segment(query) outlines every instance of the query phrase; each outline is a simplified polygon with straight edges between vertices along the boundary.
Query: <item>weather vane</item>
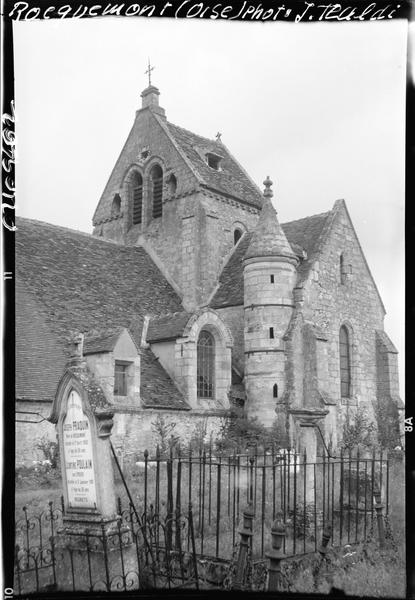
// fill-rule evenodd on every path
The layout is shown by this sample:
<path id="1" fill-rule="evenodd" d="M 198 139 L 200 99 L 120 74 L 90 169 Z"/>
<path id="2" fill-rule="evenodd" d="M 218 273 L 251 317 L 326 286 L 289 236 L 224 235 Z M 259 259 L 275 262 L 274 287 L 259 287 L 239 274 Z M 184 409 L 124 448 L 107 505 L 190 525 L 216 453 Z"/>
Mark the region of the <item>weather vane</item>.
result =
<path id="1" fill-rule="evenodd" d="M 149 84 L 150 87 L 151 85 L 151 71 L 154 70 L 155 67 L 154 66 L 150 66 L 150 60 L 148 57 L 148 68 L 145 72 L 145 74 L 148 74 Z"/>

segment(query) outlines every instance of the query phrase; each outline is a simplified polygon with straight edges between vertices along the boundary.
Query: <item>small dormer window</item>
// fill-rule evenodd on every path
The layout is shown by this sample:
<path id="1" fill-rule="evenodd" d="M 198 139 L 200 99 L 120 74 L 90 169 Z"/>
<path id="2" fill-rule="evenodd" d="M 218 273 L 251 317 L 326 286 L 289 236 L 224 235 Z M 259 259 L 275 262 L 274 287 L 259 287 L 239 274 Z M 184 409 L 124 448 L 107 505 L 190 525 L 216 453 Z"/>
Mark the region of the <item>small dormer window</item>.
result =
<path id="1" fill-rule="evenodd" d="M 131 363 L 120 361 L 115 361 L 114 378 L 114 395 L 119 396 L 128 396 L 128 369 Z"/>
<path id="2" fill-rule="evenodd" d="M 213 169 L 213 170 L 220 171 L 220 163 L 222 159 L 222 157 L 214 153 L 210 152 L 206 153 L 206 161 L 209 167 Z"/>

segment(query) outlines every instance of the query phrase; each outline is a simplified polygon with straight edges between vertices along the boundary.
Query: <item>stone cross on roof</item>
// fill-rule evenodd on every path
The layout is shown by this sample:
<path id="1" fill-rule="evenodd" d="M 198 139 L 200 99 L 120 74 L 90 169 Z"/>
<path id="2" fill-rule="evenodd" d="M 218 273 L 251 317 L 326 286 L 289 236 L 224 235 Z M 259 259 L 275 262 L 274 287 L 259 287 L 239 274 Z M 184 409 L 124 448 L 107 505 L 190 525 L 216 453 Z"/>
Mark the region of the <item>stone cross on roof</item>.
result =
<path id="1" fill-rule="evenodd" d="M 148 67 L 146 71 L 145 70 L 145 74 L 148 74 L 149 84 L 149 88 L 151 85 L 151 71 L 154 70 L 155 67 L 150 65 L 150 60 L 148 57 Z"/>

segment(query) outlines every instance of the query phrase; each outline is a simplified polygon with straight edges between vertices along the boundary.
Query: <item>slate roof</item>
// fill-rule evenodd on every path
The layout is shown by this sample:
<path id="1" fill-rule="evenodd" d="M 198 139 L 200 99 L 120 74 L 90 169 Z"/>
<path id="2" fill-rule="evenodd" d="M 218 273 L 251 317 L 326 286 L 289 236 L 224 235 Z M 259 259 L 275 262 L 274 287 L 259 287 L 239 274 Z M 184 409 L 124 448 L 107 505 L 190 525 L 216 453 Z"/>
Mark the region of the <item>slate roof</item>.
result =
<path id="1" fill-rule="evenodd" d="M 42 310 L 41 306 L 34 296 L 29 292 L 22 279 L 17 275 L 15 283 L 16 331 L 15 340 L 16 366 L 16 397 L 29 400 L 51 400 L 54 396 L 61 376 L 67 361 L 67 357 L 58 339 L 47 323 L 46 317 Z"/>
<path id="2" fill-rule="evenodd" d="M 247 250 L 252 237 L 252 232 L 245 232 L 233 252 L 228 261 L 225 265 L 219 278 L 219 287 L 210 303 L 211 308 L 219 308 L 227 306 L 234 306 L 243 304 L 244 291 L 243 286 L 243 259 Z"/>
<path id="3" fill-rule="evenodd" d="M 270 256 L 276 256 L 295 257 L 294 253 L 279 223 L 275 209 L 271 202 L 270 198 L 266 196 L 260 216 L 254 230 L 245 258 L 263 257 Z"/>
<path id="4" fill-rule="evenodd" d="M 181 300 L 143 248 L 122 246 L 84 233 L 32 220 L 19 218 L 17 222 L 16 241 L 16 265 L 17 279 L 24 283 L 27 292 L 41 308 L 44 315 L 44 324 L 37 337 L 44 342 L 40 348 L 40 341 L 35 347 L 30 344 L 29 332 L 31 327 L 30 314 L 36 308 L 28 304 L 27 296 L 16 295 L 16 308 L 20 320 L 21 344 L 17 345 L 16 368 L 16 387 L 23 392 L 27 389 L 25 366 L 29 355 L 34 367 L 44 363 L 43 356 L 50 337 L 56 340 L 64 354 L 68 355 L 66 344 L 72 331 L 89 331 L 101 327 L 112 329 L 125 327 L 129 329 L 136 345 L 140 346 L 143 318 L 145 314 L 163 314 L 182 311 Z M 183 400 L 180 393 L 151 352 L 142 354 L 142 391 L 144 401 L 156 406 L 163 394 L 163 403 L 172 407 L 181 407 Z M 48 379 L 47 390 L 50 395 L 55 374 L 47 370 L 44 378 L 40 366 L 33 382 L 37 399 L 43 393 L 39 382 Z M 61 366 L 51 357 L 51 364 L 55 365 L 60 377 L 62 373 Z M 36 334 L 37 327 L 34 323 L 32 337 Z"/>
<path id="5" fill-rule="evenodd" d="M 181 394 L 173 384 L 170 378 L 150 349 L 146 348 L 141 350 L 141 395 L 143 405 L 147 408 L 173 408 L 179 410 L 190 410 L 190 408 L 183 398 Z"/>
<path id="6" fill-rule="evenodd" d="M 300 247 L 307 252 L 307 259 L 303 260 L 297 268 L 298 276 L 297 283 L 304 281 L 318 252 L 320 239 L 327 219 L 332 212 L 328 212 L 308 217 L 280 225 L 291 247 L 295 249 L 297 254 Z M 243 304 L 244 293 L 243 288 L 243 262 L 254 232 L 247 232 L 243 236 L 224 267 L 219 279 L 219 286 L 210 303 L 211 308 L 222 308 L 228 306 L 234 306 Z"/>
<path id="7" fill-rule="evenodd" d="M 107 352 L 113 351 L 120 335 L 124 328 L 118 327 L 119 328 L 105 330 L 100 332 L 87 332 L 84 339 L 83 350 L 84 355 Z"/>
<path id="8" fill-rule="evenodd" d="M 188 312 L 182 311 L 183 312 L 174 313 L 152 318 L 149 323 L 146 340 L 148 342 L 176 339 L 181 336 L 182 333 L 191 316 Z"/>
<path id="9" fill-rule="evenodd" d="M 230 195 L 258 208 L 262 208 L 263 198 L 261 192 L 242 167 L 221 142 L 202 137 L 187 130 L 168 122 L 167 127 L 174 140 L 187 157 L 196 172 L 202 179 L 206 187 Z M 203 158 L 206 152 L 213 152 L 222 157 L 219 171 L 212 169 Z"/>

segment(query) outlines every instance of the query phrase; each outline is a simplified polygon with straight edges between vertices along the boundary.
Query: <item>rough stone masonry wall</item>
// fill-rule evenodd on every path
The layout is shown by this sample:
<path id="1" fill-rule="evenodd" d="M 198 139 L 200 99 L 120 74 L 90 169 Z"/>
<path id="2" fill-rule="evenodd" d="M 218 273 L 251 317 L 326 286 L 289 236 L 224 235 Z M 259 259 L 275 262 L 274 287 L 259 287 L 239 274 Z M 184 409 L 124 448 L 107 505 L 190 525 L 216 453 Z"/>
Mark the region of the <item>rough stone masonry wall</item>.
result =
<path id="1" fill-rule="evenodd" d="M 258 217 L 258 210 L 213 192 L 199 192 L 197 179 L 170 140 L 166 132 L 149 109 L 138 112 L 135 123 L 107 184 L 94 217 L 94 234 L 129 244 L 137 244 L 144 234 L 145 239 L 158 256 L 169 274 L 182 290 L 189 307 L 203 305 L 215 286 L 224 260 L 233 247 L 233 231 L 236 224 L 241 229 L 252 229 Z M 137 157 L 142 147 L 149 147 L 151 155 L 143 165 L 137 167 L 143 178 L 143 224 L 132 225 L 127 173 L 133 164 L 137 165 Z M 163 190 L 163 217 L 152 219 L 151 212 L 148 175 L 152 165 L 157 163 L 162 167 L 165 184 Z M 118 192 L 121 197 L 121 217 L 112 214 L 111 210 L 113 198 Z M 177 178 L 177 188 L 173 195 L 169 190 L 166 181 L 171 173 Z"/>
<path id="2" fill-rule="evenodd" d="M 403 441 L 402 433 L 403 415 L 398 413 L 403 413 L 403 405 L 399 396 L 399 383 L 397 357 L 397 352 L 384 332 L 377 332 L 376 357 L 377 362 L 378 382 L 377 394 L 378 396 L 378 404 L 377 408 L 379 427 L 379 438 L 383 446 L 390 448 L 394 448 L 402 445 Z"/>
<path id="3" fill-rule="evenodd" d="M 306 288 L 304 312 L 305 319 L 315 325 L 326 334 L 328 351 L 328 392 L 332 400 L 337 401 L 337 431 L 342 431 L 347 412 L 356 410 L 357 405 L 364 408 L 375 423 L 374 408 L 376 404 L 377 378 L 375 336 L 376 329 L 383 329 L 384 311 L 360 249 L 357 239 L 345 209 L 340 206 L 336 213 L 330 235 L 323 249 Z M 342 324 L 346 324 L 351 335 L 352 398 L 348 401 L 342 401 L 340 396 L 339 339 L 339 331 Z M 346 264 L 351 266 L 352 272 L 342 284 L 340 266 L 340 256 L 343 252 Z"/>
<path id="4" fill-rule="evenodd" d="M 277 401 L 283 397 L 286 390 L 286 361 L 284 337 L 290 323 L 293 310 L 293 290 L 296 279 L 296 270 L 293 264 L 276 258 L 274 261 L 262 259 L 257 262 L 247 262 L 244 267 L 244 296 L 245 312 L 244 316 L 245 334 L 245 386 L 247 398 L 246 409 L 249 416 L 256 417 L 266 426 L 271 426 L 274 419 Z"/>
<path id="5" fill-rule="evenodd" d="M 94 216 L 95 233 L 99 234 L 100 225 L 103 225 L 103 235 L 121 242 L 125 241 L 123 237 L 118 237 L 119 225 L 114 223 L 118 220 L 111 215 L 112 202 L 115 194 L 120 192 L 121 198 L 121 209 L 124 235 L 129 231 L 128 243 L 134 243 L 147 224 L 145 217 L 142 224 L 131 227 L 131 214 L 129 210 L 130 199 L 123 185 L 126 176 L 132 165 L 136 165 L 138 170 L 144 177 L 143 204 L 144 208 L 143 215 L 148 216 L 147 193 L 148 172 L 154 163 L 162 163 L 163 175 L 174 173 L 177 179 L 177 187 L 175 195 L 179 197 L 195 188 L 196 178 L 188 168 L 177 150 L 169 140 L 164 129 L 150 109 L 138 110 L 135 121 L 128 137 L 106 185 Z M 143 163 L 139 164 L 138 159 L 140 153 L 143 148 L 149 148 L 150 155 Z M 166 187 L 164 188 L 163 198 L 168 199 Z"/>
<path id="6" fill-rule="evenodd" d="M 22 465 L 26 465 L 30 466 L 35 460 L 44 460 L 45 457 L 41 450 L 35 448 L 35 444 L 44 437 L 53 442 L 57 441 L 55 426 L 46 420 L 37 424 L 16 422 L 15 426 L 16 444 L 16 466 Z M 48 402 L 22 401 L 16 401 L 16 411 L 22 411 L 37 412 L 46 419 L 50 414 L 52 403 Z M 31 414 L 16 414 L 16 419 L 35 420 L 40 420 L 39 416 Z"/>
<path id="7" fill-rule="evenodd" d="M 209 191 L 204 191 L 201 203 L 200 242 L 200 265 L 199 300 L 200 304 L 207 302 L 218 282 L 218 278 L 227 259 L 234 246 L 234 231 L 236 227 L 245 231 L 250 231 L 255 227 L 259 214 L 259 210 L 237 201 Z"/>
<path id="8" fill-rule="evenodd" d="M 189 306 L 193 308 L 206 304 L 217 283 L 223 264 L 233 247 L 233 232 L 235 223 L 242 224 L 248 229 L 254 226 L 258 217 L 257 210 L 219 195 L 206 192 L 195 193 L 166 202 L 162 218 L 154 221 L 149 224 L 145 233 L 146 239 L 164 264 L 168 272 L 179 285 Z"/>
<path id="9" fill-rule="evenodd" d="M 162 418 L 165 424 L 176 424 L 171 432 L 174 436 L 178 436 L 182 446 L 188 444 L 196 431 L 206 429 L 205 441 L 209 442 L 210 438 L 214 443 L 220 436 L 221 430 L 228 418 L 227 413 L 223 411 L 210 412 L 194 411 L 175 411 L 146 409 L 141 411 L 131 412 L 117 412 L 114 416 L 114 424 L 111 440 L 115 448 L 121 448 L 126 455 L 131 456 L 137 454 L 142 456 L 136 459 L 141 461 L 144 450 L 148 450 L 151 457 L 155 455 L 157 445 L 162 441 L 155 433 L 153 427 L 158 417 Z"/>
<path id="10" fill-rule="evenodd" d="M 244 308 L 241 304 L 240 306 L 233 306 L 220 309 L 216 309 L 222 319 L 230 330 L 234 341 L 234 344 L 232 350 L 232 364 L 235 365 L 239 373 L 243 376 L 245 363 L 244 348 Z"/>

